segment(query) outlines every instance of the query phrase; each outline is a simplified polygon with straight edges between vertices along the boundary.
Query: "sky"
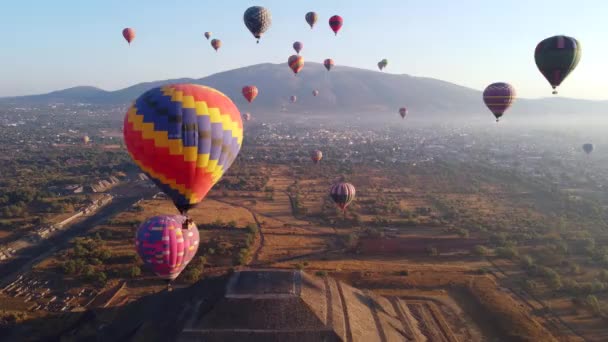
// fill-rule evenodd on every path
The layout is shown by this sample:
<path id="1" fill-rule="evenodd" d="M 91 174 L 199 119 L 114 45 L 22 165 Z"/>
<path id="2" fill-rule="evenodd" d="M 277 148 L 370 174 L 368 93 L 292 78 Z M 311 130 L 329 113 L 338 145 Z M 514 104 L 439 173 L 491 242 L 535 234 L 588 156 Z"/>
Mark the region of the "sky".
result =
<path id="1" fill-rule="evenodd" d="M 608 99 L 604 80 L 608 75 L 608 45 L 606 41 L 608 0 L 516 0 L 502 1 L 480 0 L 308 0 L 304 1 L 196 0 L 21 0 L 3 2 L 0 13 L 0 97 L 42 93 L 82 85 L 94 86 L 107 90 L 116 90 L 141 82 L 186 77 L 199 78 L 219 72 L 259 63 L 285 63 L 293 52 L 292 43 L 297 40 L 304 43 L 302 54 L 306 61 L 322 62 L 325 58 L 332 57 L 336 64 L 375 70 L 378 61 L 387 57 L 389 64 L 386 72 L 436 78 L 480 90 L 492 82 L 503 81 L 511 83 L 516 89 L 519 97 L 534 98 L 551 96 L 551 88 L 534 65 L 534 48 L 541 39 L 560 34 L 576 37 L 582 44 L 582 57 L 578 67 L 560 87 L 560 96 L 589 99 Z M 273 24 L 258 45 L 241 20 L 244 12 L 252 4 L 267 7 L 272 13 Z M 329 28 L 328 18 L 339 13 L 344 19 L 344 26 L 336 37 Z M 209 30 L 224 43 L 219 52 L 215 52 L 202 34 Z M 120 33 L 124 27 L 133 27 L 138 35 L 130 47 Z M 319 13 L 319 21 L 312 31 L 305 21 L 304 16 L 309 10 Z"/>

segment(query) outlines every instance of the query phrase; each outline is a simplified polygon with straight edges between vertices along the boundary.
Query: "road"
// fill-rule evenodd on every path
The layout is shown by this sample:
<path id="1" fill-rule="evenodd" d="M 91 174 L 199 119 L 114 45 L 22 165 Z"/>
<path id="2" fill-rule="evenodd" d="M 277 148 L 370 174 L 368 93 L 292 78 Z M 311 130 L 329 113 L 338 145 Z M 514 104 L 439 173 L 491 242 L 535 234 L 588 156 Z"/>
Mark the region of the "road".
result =
<path id="1" fill-rule="evenodd" d="M 48 239 L 32 247 L 21 250 L 18 257 L 0 265 L 0 288 L 2 288 L 14 280 L 20 275 L 29 271 L 32 266 L 48 257 L 57 251 L 68 246 L 70 241 L 75 237 L 85 233 L 101 223 L 128 208 L 140 199 L 145 195 L 150 195 L 157 191 L 139 190 L 132 196 L 118 196 L 114 198 L 112 202 L 91 215 L 70 225 Z M 123 186 L 129 186 L 128 183 Z"/>

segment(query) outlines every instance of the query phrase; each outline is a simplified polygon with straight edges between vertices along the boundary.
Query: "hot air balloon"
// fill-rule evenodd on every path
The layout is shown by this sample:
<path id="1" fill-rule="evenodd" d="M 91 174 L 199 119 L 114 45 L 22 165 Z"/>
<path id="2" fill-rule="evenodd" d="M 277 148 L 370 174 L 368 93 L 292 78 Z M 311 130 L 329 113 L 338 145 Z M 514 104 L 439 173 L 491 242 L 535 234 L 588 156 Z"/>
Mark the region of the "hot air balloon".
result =
<path id="1" fill-rule="evenodd" d="M 399 114 L 400 114 L 402 118 L 406 118 L 404 117 L 406 116 L 408 112 L 407 108 L 403 107 L 402 106 L 399 110 Z"/>
<path id="2" fill-rule="evenodd" d="M 329 71 L 334 67 L 334 60 L 329 58 L 324 60 L 324 64 L 325 68 Z"/>
<path id="3" fill-rule="evenodd" d="M 290 102 L 292 103 L 296 103 L 297 99 L 298 98 L 294 95 L 290 96 Z"/>
<path id="4" fill-rule="evenodd" d="M 183 214 L 203 200 L 211 188 L 229 168 L 239 153 L 243 137 L 243 126 L 240 113 L 230 98 L 213 88 L 192 84 L 173 84 L 154 88 L 146 92 L 137 99 L 128 110 L 124 120 L 124 139 L 128 151 L 135 163 L 164 192 L 172 199 L 177 209 Z"/>
<path id="5" fill-rule="evenodd" d="M 323 156 L 322 151 L 318 150 L 312 150 L 310 156 L 312 161 L 316 164 L 321 160 Z"/>
<path id="6" fill-rule="evenodd" d="M 85 135 L 82 138 L 82 139 L 83 144 L 87 144 L 91 141 L 90 140 L 89 136 Z"/>
<path id="7" fill-rule="evenodd" d="M 293 43 L 293 47 L 297 54 L 299 54 L 303 47 L 303 44 L 301 42 L 297 41 Z"/>
<path id="8" fill-rule="evenodd" d="M 258 43 L 263 33 L 264 33 L 270 28 L 272 21 L 271 14 L 269 10 L 263 7 L 259 6 L 252 6 L 245 11 L 243 19 L 246 26 L 256 39 Z"/>
<path id="9" fill-rule="evenodd" d="M 306 22 L 310 25 L 311 29 L 313 28 L 318 19 L 318 17 L 317 13 L 311 11 L 311 12 L 306 13 L 305 18 Z"/>
<path id="10" fill-rule="evenodd" d="M 249 85 L 242 88 L 242 93 L 243 95 L 250 104 L 258 95 L 258 90 L 256 86 Z"/>
<path id="11" fill-rule="evenodd" d="M 329 20 L 329 25 L 332 30 L 335 34 L 336 35 L 343 25 L 343 21 L 342 17 L 338 15 L 333 15 Z"/>
<path id="12" fill-rule="evenodd" d="M 135 244 L 137 253 L 148 267 L 160 278 L 167 280 L 168 284 L 178 277 L 195 255 L 199 245 L 199 232 L 197 227 L 192 221 L 181 215 L 164 215 L 150 218 L 140 225 L 136 233 L 136 237 Z"/>
<path id="13" fill-rule="evenodd" d="M 296 55 L 291 55 L 288 60 L 288 64 L 296 76 L 300 71 L 301 71 L 304 65 L 304 60 L 302 56 Z"/>
<path id="14" fill-rule="evenodd" d="M 352 184 L 344 182 L 338 182 L 331 186 L 330 191 L 330 196 L 336 204 L 343 212 L 345 215 L 345 211 L 348 205 L 354 200 L 355 196 L 355 188 Z"/>
<path id="15" fill-rule="evenodd" d="M 388 63 L 389 62 L 385 59 L 384 59 L 379 62 L 378 63 L 378 67 L 381 71 L 385 68 L 387 67 Z"/>
<path id="16" fill-rule="evenodd" d="M 315 91 L 314 89 L 312 93 L 313 95 L 314 96 L 318 96 L 319 92 L 319 91 L 315 89 Z"/>
<path id="17" fill-rule="evenodd" d="M 123 28 L 122 34 L 124 38 L 129 44 L 134 40 L 135 36 L 135 30 L 131 28 L 125 28 L 124 30 Z"/>
<path id="18" fill-rule="evenodd" d="M 535 60 L 537 67 L 553 88 L 553 94 L 557 94 L 557 88 L 564 80 L 576 67 L 579 62 L 582 53 L 580 44 L 575 38 L 564 36 L 553 36 L 542 41 L 536 46 L 535 53 Z"/>
<path id="19" fill-rule="evenodd" d="M 244 114 L 243 117 L 244 120 L 249 121 L 251 120 L 251 114 L 247 112 L 247 113 Z"/>
<path id="20" fill-rule="evenodd" d="M 500 118 L 506 110 L 510 107 L 514 100 L 516 96 L 515 90 L 510 84 L 502 82 L 498 82 L 489 85 L 483 92 L 483 100 L 487 106 L 496 118 L 497 123 Z"/>
<path id="21" fill-rule="evenodd" d="M 208 41 L 210 37 L 211 37 L 212 33 L 213 32 L 205 32 L 204 35 L 205 36 Z"/>
<path id="22" fill-rule="evenodd" d="M 222 44 L 221 40 L 217 39 L 212 39 L 211 42 L 211 46 L 215 49 L 216 53 L 218 50 L 222 45 Z"/>
<path id="23" fill-rule="evenodd" d="M 594 145 L 590 143 L 584 143 L 582 147 L 584 152 L 588 155 L 593 151 L 594 147 Z"/>

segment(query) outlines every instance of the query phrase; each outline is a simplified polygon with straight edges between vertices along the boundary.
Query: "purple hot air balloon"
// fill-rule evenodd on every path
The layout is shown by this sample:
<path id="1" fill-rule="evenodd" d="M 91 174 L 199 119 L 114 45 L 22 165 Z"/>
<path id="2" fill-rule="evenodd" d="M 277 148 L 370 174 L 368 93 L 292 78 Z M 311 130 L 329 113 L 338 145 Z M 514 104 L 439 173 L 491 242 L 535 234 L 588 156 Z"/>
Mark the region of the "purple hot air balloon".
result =
<path id="1" fill-rule="evenodd" d="M 199 233 L 197 227 L 193 222 L 189 221 L 187 225 L 187 229 L 183 228 L 187 217 L 179 215 L 163 215 L 152 217 L 141 224 L 136 233 L 136 248 L 137 252 L 144 262 L 157 276 L 170 282 L 178 277 L 179 275 L 196 254 L 199 243 Z"/>
<path id="2" fill-rule="evenodd" d="M 303 43 L 299 42 L 301 41 L 297 41 L 293 43 L 293 47 L 297 54 L 299 54 L 303 47 Z"/>
<path id="3" fill-rule="evenodd" d="M 516 95 L 515 90 L 510 84 L 502 82 L 496 82 L 498 83 L 493 83 L 486 87 L 483 93 L 483 100 L 486 105 L 494 115 L 496 118 L 497 123 L 500 118 L 504 113 L 511 105 L 515 99 Z"/>

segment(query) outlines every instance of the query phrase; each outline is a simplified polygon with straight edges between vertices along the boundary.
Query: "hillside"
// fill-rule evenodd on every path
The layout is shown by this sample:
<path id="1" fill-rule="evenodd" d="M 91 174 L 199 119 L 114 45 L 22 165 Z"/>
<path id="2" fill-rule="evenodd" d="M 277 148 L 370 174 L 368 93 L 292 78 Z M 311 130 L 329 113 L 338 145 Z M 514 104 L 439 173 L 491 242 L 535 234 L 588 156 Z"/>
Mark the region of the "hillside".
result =
<path id="1" fill-rule="evenodd" d="M 29 103 L 42 104 L 55 102 L 105 104 L 112 105 L 127 104 L 149 88 L 163 84 L 181 82 L 188 82 L 208 85 L 218 89 L 232 98 L 242 111 L 277 112 L 285 105 L 290 112 L 343 113 L 393 112 L 400 106 L 407 106 L 411 113 L 421 113 L 433 115 L 476 114 L 487 114 L 487 110 L 481 100 L 481 92 L 476 90 L 436 79 L 393 74 L 342 66 L 337 66 L 329 73 L 321 64 L 308 62 L 302 72 L 295 77 L 285 64 L 259 64 L 223 72 L 199 79 L 186 78 L 142 83 L 126 88 L 114 91 L 107 91 L 92 87 L 76 87 L 39 95 L 5 98 L 0 99 L 0 103 L 9 104 L 20 104 Z M 551 114 L 602 114 L 608 110 L 608 101 L 590 101 L 557 97 L 541 99 L 517 99 L 510 113 Z M 260 94 L 253 104 L 248 104 L 241 95 L 241 87 L 252 83 L 258 87 Z M 289 104 L 290 95 L 295 95 L 299 98 L 296 104 Z M 312 89 L 317 89 L 321 92 L 318 97 L 312 97 Z"/>

